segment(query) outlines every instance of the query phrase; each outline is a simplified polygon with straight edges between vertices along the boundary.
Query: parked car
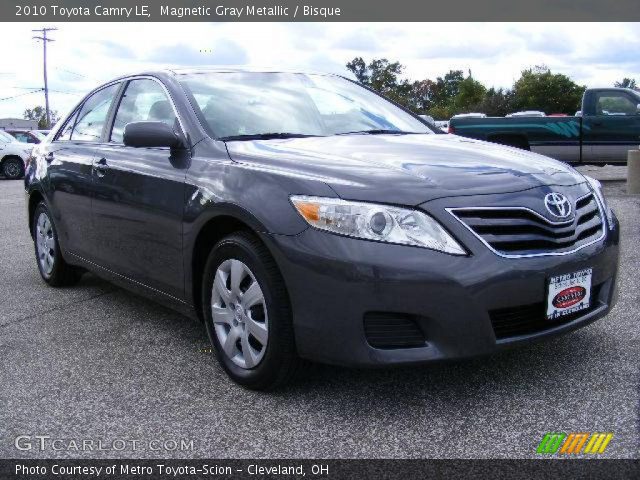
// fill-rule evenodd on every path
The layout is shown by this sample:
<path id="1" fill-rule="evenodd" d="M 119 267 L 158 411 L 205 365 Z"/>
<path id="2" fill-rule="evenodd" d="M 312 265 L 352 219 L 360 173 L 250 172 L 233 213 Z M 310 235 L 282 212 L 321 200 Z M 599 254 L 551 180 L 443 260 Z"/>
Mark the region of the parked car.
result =
<path id="1" fill-rule="evenodd" d="M 33 144 L 38 144 L 47 137 L 38 130 L 28 130 L 8 129 L 4 130 L 11 135 L 19 141 L 19 142 Z"/>
<path id="2" fill-rule="evenodd" d="M 437 127 L 444 132 L 448 132 L 449 126 L 449 121 L 435 121 L 435 123 L 436 127 Z"/>
<path id="3" fill-rule="evenodd" d="M 637 149 L 640 142 L 640 93 L 630 89 L 616 88 L 586 89 L 583 97 L 581 110 L 571 117 L 517 118 L 451 119 L 450 132 L 459 135 L 509 145 L 543 154 L 561 160 L 569 162 L 607 163 L 626 162 L 628 149 Z"/>
<path id="4" fill-rule="evenodd" d="M 16 179 L 21 178 L 24 174 L 26 161 L 30 154 L 33 146 L 28 146 L 23 143 L 19 142 L 12 136 L 0 129 L 0 172 L 6 179 Z"/>
<path id="5" fill-rule="evenodd" d="M 471 118 L 487 118 L 487 115 L 483 113 L 465 113 L 461 114 L 457 114 L 452 117 L 452 119 Z"/>
<path id="6" fill-rule="evenodd" d="M 218 360 L 231 379 L 253 389 L 273 388 L 288 381 L 299 367 L 299 358 L 352 366 L 412 364 L 486 354 L 577 329 L 607 314 L 615 301 L 619 227 L 598 182 L 557 161 L 520 150 L 450 135 L 439 135 L 416 116 L 361 85 L 339 76 L 225 68 L 150 72 L 118 78 L 90 92 L 35 151 L 25 179 L 29 225 L 34 242 L 36 263 L 43 280 L 53 287 L 75 284 L 86 270 L 155 299 L 204 322 Z"/>
<path id="7" fill-rule="evenodd" d="M 435 125 L 435 121 L 434 118 L 429 115 L 419 115 L 420 119 L 421 118 L 429 124 L 431 125 Z"/>
<path id="8" fill-rule="evenodd" d="M 527 111 L 524 111 L 516 112 L 508 114 L 505 116 L 506 118 L 517 117 L 545 117 L 546 115 L 545 113 L 541 111 L 536 111 L 531 110 Z"/>

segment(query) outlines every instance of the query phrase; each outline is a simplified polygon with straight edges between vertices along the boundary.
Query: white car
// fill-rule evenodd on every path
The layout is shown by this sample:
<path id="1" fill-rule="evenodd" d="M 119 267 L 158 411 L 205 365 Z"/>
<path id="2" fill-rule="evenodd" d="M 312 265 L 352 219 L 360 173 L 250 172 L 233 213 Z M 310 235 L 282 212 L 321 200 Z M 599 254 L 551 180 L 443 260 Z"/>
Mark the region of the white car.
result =
<path id="1" fill-rule="evenodd" d="M 506 115 L 506 117 L 545 117 L 546 115 L 544 112 L 540 111 L 535 111 L 529 110 L 531 111 L 523 111 L 511 113 Z"/>
<path id="2" fill-rule="evenodd" d="M 488 116 L 484 113 L 477 113 L 473 112 L 471 113 L 467 113 L 457 114 L 452 117 L 453 118 L 485 118 Z"/>
<path id="3" fill-rule="evenodd" d="M 9 179 L 19 179 L 24 175 L 27 158 L 30 156 L 33 145 L 23 143 L 18 141 L 11 135 L 0 130 L 0 174 Z"/>
<path id="4" fill-rule="evenodd" d="M 431 125 L 435 125 L 435 121 L 433 117 L 429 115 L 419 115 L 420 119 L 421 118 L 429 124 Z"/>
<path id="5" fill-rule="evenodd" d="M 443 120 L 445 121 L 435 121 L 435 125 L 441 130 L 446 133 L 448 133 L 449 125 L 449 121 L 447 120 Z"/>

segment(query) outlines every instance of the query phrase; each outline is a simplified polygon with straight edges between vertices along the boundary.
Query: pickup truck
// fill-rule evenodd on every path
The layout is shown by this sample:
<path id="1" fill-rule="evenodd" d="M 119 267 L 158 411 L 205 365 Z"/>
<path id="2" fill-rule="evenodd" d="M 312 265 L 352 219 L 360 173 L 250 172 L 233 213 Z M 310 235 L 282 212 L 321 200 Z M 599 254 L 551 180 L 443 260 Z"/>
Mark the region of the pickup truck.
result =
<path id="1" fill-rule="evenodd" d="M 458 135 L 517 147 L 528 150 L 570 163 L 617 163 L 626 162 L 628 149 L 637 149 L 640 144 L 640 93 L 631 89 L 617 88 L 593 88 L 585 91 L 582 101 L 581 116 L 543 117 L 517 117 L 451 118 L 449 132 Z"/>

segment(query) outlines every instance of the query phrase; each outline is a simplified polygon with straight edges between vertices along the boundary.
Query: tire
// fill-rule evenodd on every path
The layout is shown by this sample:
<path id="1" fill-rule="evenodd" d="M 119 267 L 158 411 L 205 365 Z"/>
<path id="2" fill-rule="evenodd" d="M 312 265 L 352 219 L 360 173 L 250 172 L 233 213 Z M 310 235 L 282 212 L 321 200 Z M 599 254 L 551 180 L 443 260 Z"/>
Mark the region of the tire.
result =
<path id="1" fill-rule="evenodd" d="M 291 381 L 299 368 L 300 360 L 296 352 L 291 310 L 285 284 L 275 262 L 266 248 L 255 236 L 247 232 L 238 232 L 219 241 L 210 253 L 205 266 L 202 286 L 203 314 L 208 335 L 216 353 L 216 358 L 230 378 L 244 387 L 255 390 L 271 390 L 282 386 Z"/>
<path id="2" fill-rule="evenodd" d="M 8 179 L 18 179 L 23 177 L 25 172 L 24 168 L 24 164 L 22 160 L 18 157 L 7 157 L 2 163 L 2 174 Z"/>
<path id="3" fill-rule="evenodd" d="M 62 287 L 75 285 L 80 279 L 84 271 L 77 267 L 67 264 L 62 256 L 54 223 L 53 224 L 52 216 L 44 202 L 40 202 L 36 208 L 33 219 L 32 231 L 37 265 L 41 276 L 46 283 L 53 287 Z"/>

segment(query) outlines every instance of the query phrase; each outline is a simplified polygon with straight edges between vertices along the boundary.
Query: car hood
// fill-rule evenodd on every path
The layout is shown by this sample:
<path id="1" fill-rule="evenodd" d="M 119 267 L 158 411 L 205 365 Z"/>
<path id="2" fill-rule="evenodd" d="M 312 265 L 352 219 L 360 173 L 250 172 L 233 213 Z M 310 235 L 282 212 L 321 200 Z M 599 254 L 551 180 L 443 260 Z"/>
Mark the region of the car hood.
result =
<path id="1" fill-rule="evenodd" d="M 227 149 L 233 160 L 286 174 L 324 181 L 341 197 L 345 199 L 415 205 L 438 198 L 453 196 L 514 192 L 546 185 L 572 185 L 586 181 L 581 175 L 568 165 L 546 157 L 510 147 L 449 135 L 412 134 L 408 135 L 363 135 L 338 136 L 227 142 Z"/>

